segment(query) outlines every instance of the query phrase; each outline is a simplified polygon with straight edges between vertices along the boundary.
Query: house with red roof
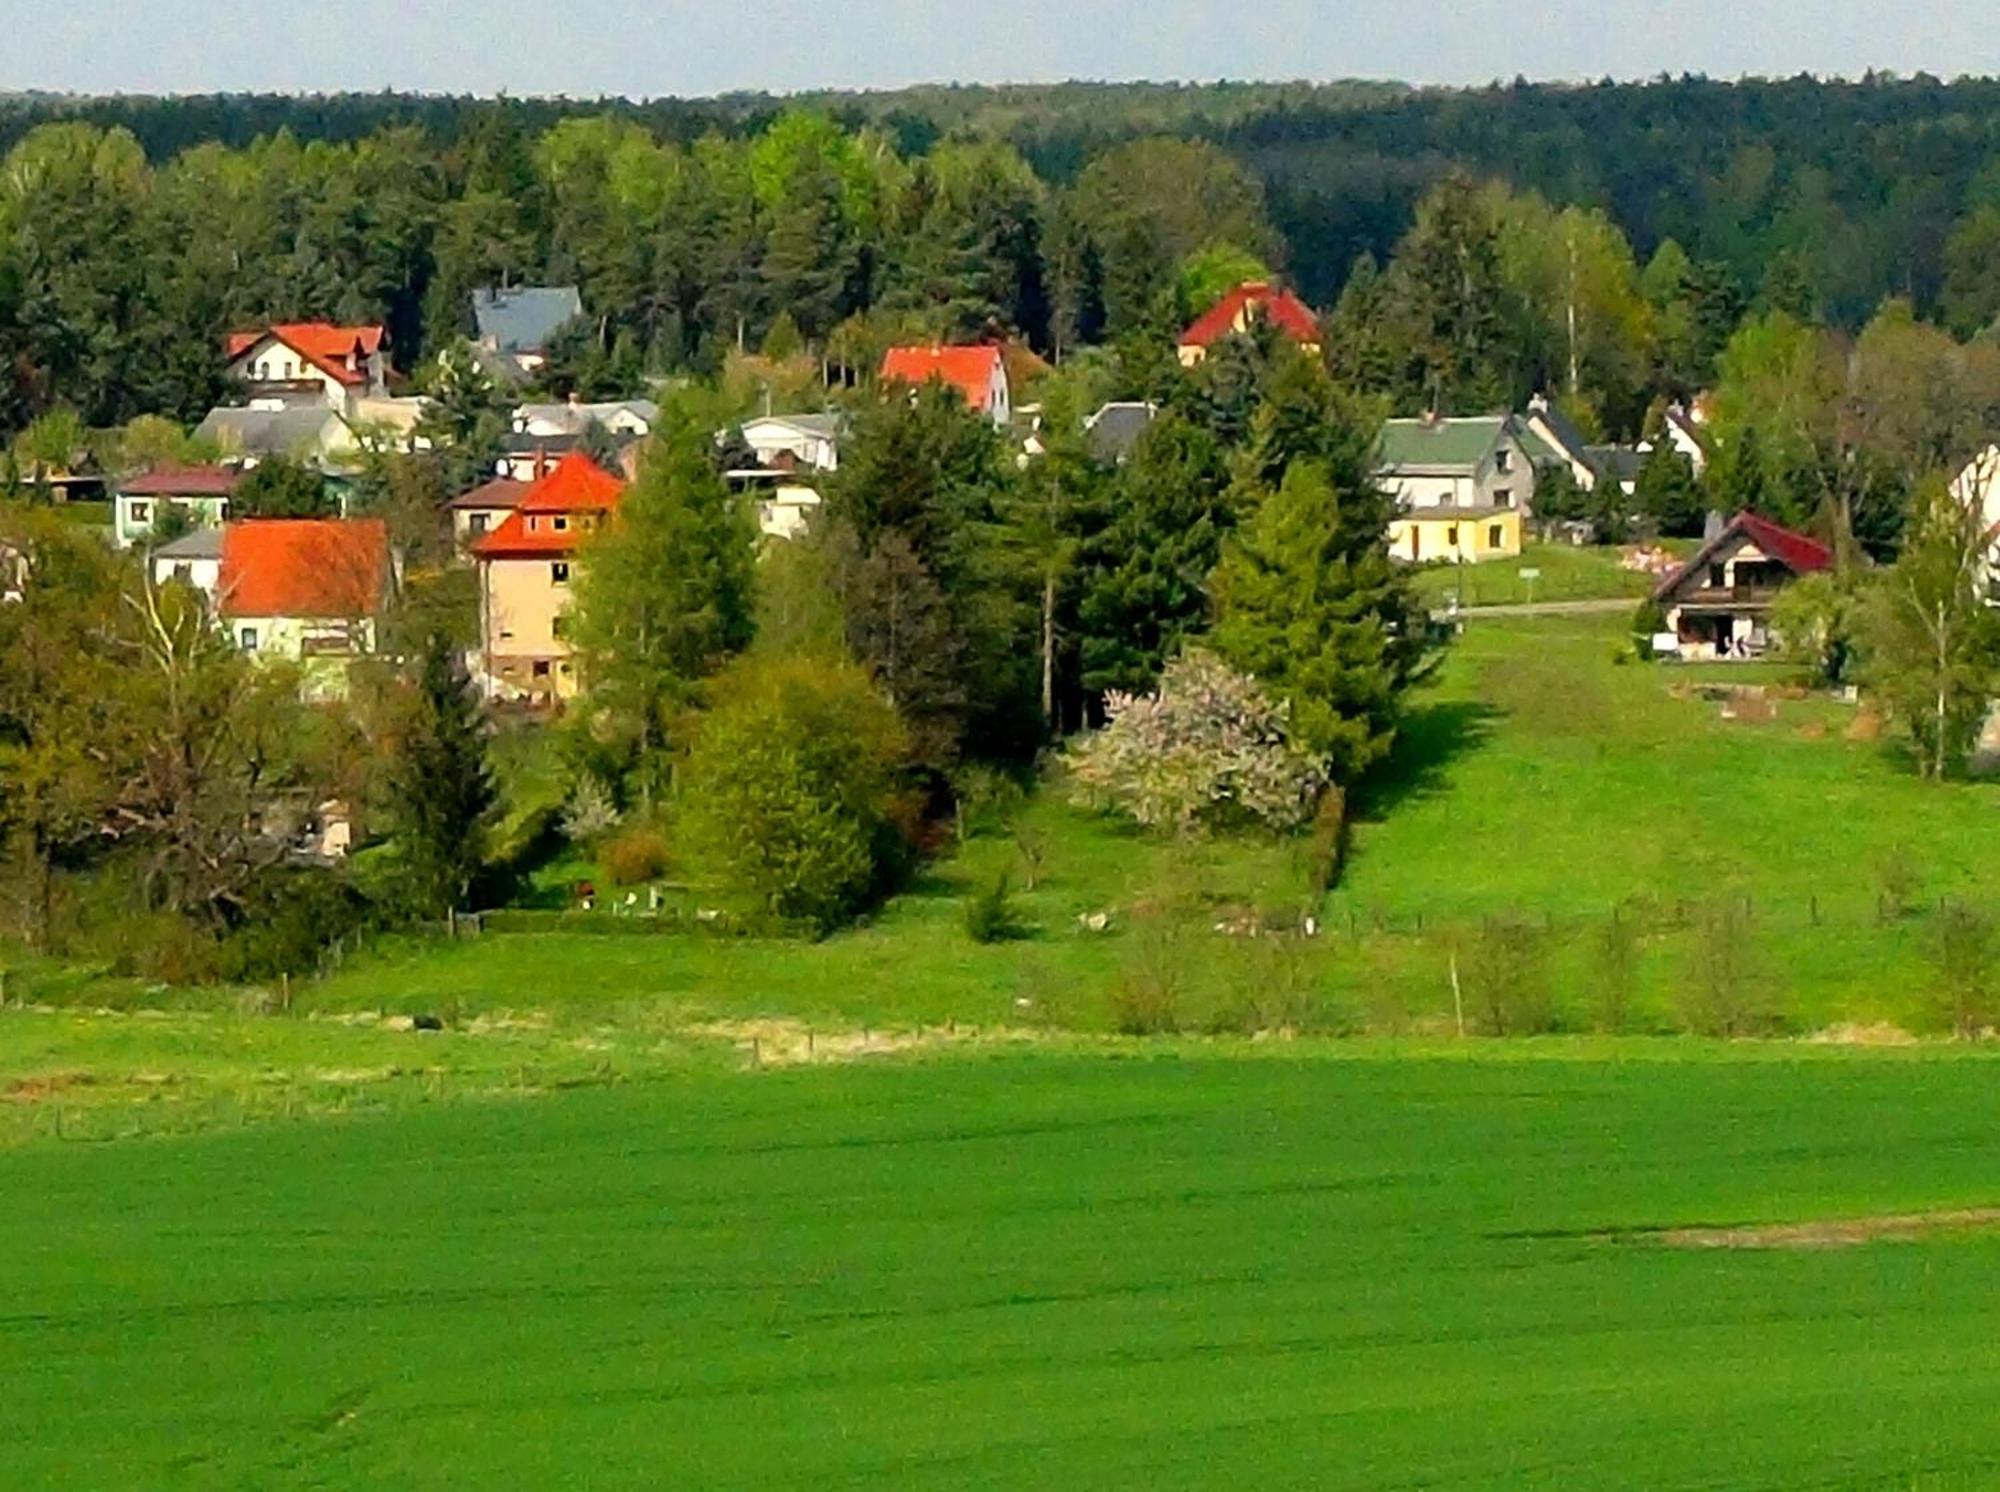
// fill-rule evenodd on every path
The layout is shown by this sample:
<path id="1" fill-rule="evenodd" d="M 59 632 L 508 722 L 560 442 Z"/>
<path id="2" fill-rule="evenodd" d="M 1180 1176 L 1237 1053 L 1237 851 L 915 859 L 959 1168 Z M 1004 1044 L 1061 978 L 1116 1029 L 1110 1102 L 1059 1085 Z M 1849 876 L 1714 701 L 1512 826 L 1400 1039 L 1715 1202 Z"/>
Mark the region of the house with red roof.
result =
<path id="1" fill-rule="evenodd" d="M 1199 317 L 1181 335 L 1178 352 L 1182 366 L 1192 368 L 1202 362 L 1214 345 L 1232 335 L 1248 335 L 1259 322 L 1265 322 L 1309 353 L 1317 354 L 1321 344 L 1321 327 L 1311 310 L 1292 292 L 1269 281 L 1251 281 L 1236 285 Z"/>
<path id="2" fill-rule="evenodd" d="M 1653 594 L 1665 614 L 1665 632 L 1674 635 L 1676 655 L 1694 659 L 1752 658 L 1761 655 L 1774 640 L 1768 619 L 1780 591 L 1804 576 L 1828 570 L 1834 562 L 1830 547 L 1746 510 L 1722 527 L 1682 566 L 1665 578 Z"/>
<path id="3" fill-rule="evenodd" d="M 230 498 L 245 474 L 236 468 L 218 465 L 160 465 L 118 482 L 114 496 L 112 534 L 115 546 L 125 549 L 153 538 L 170 512 L 187 527 L 219 528 L 229 516 Z"/>
<path id="4" fill-rule="evenodd" d="M 601 468 L 579 451 L 570 451 L 514 496 L 514 505 L 498 525 L 469 544 L 479 572 L 479 596 L 484 685 L 491 696 L 550 706 L 576 694 L 580 683 L 567 625 L 579 548 L 613 516 L 627 483 Z"/>
<path id="5" fill-rule="evenodd" d="M 303 403 L 321 403 L 343 414 L 354 414 L 361 401 L 384 397 L 388 390 L 387 333 L 381 324 L 337 325 L 320 320 L 272 324 L 230 332 L 224 344 L 228 375 L 247 386 L 253 407 L 280 408 Z"/>
<path id="6" fill-rule="evenodd" d="M 346 663 L 375 651 L 382 619 L 397 576 L 385 521 L 373 518 L 348 519 L 255 519 L 223 526 L 214 602 L 216 618 L 236 648 L 249 655 L 301 664 L 317 693 L 340 693 L 346 686 Z"/>
<path id="7" fill-rule="evenodd" d="M 1005 426 L 1012 418 L 1011 389 L 1003 348 L 992 345 L 961 346 L 934 344 L 891 347 L 885 354 L 879 373 L 880 381 L 921 387 L 935 380 L 961 395 L 968 407 L 987 416 L 996 426 Z"/>

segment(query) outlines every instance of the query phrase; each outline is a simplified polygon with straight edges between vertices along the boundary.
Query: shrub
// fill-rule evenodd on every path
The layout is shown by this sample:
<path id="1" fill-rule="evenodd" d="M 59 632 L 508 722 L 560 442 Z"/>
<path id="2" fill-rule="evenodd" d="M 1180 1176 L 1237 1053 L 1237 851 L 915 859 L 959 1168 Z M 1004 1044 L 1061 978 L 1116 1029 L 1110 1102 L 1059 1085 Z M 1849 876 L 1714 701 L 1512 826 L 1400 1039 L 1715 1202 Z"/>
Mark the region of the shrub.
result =
<path id="1" fill-rule="evenodd" d="M 621 818 L 612 795 L 599 777 L 593 773 L 582 776 L 573 787 L 562 815 L 562 826 L 565 836 L 573 842 L 583 842 L 599 837 L 617 826 Z"/>
<path id="2" fill-rule="evenodd" d="M 1628 1025 L 1637 978 L 1639 952 L 1638 929 L 1634 919 L 1614 911 L 1597 932 L 1594 977 L 1594 1023 L 1598 1031 L 1609 1034 L 1621 1033 Z"/>
<path id="3" fill-rule="evenodd" d="M 1542 931 L 1517 916 L 1487 921 L 1469 945 L 1463 975 L 1466 990 L 1483 1030 L 1492 1035 L 1532 1034 L 1554 1030 L 1557 1024 L 1549 984 L 1545 937 Z"/>
<path id="4" fill-rule="evenodd" d="M 1942 1019 L 1958 1037 L 1971 1037 L 1994 1023 L 1994 925 L 1988 916 L 1964 904 L 1952 903 L 1939 912 L 1931 949 L 1935 980 L 1935 1002 Z"/>
<path id="5" fill-rule="evenodd" d="M 888 886 L 901 864 L 901 843 L 892 816 L 906 738 L 894 711 L 853 664 L 816 657 L 743 659 L 713 682 L 713 707 L 699 720 L 677 785 L 676 810 L 683 861 L 759 920 L 825 932 L 852 918 Z"/>
<path id="6" fill-rule="evenodd" d="M 668 840 L 658 830 L 644 826 L 632 826 L 606 840 L 600 852 L 606 874 L 615 886 L 633 886 L 659 879 L 666 871 L 670 858 Z"/>
<path id="7" fill-rule="evenodd" d="M 1912 853 L 1906 845 L 1896 845 L 1889 848 L 1877 862 L 1877 916 L 1884 921 L 1900 920 L 1911 911 L 1920 880 L 1920 870 Z"/>
<path id="8" fill-rule="evenodd" d="M 1143 697 L 1114 692 L 1105 701 L 1109 723 L 1069 752 L 1073 794 L 1084 806 L 1122 810 L 1142 824 L 1190 831 L 1198 826 L 1256 822 L 1282 831 L 1296 828 L 1310 820 L 1326 778 L 1321 764 L 1288 739 L 1288 712 L 1253 681 L 1201 650 L 1192 650 L 1168 663 L 1157 693 Z"/>
<path id="9" fill-rule="evenodd" d="M 973 763 L 963 767 L 953 775 L 952 786 L 957 808 L 958 833 L 961 840 L 983 834 L 1004 831 L 1012 822 L 1027 798 L 1020 783 L 1006 773 Z"/>
<path id="10" fill-rule="evenodd" d="M 1774 1032 L 1780 1025 L 1763 978 L 1754 928 L 1743 900 L 1732 895 L 1699 907 L 1693 920 L 1690 965 L 1678 985 L 1683 1022 L 1691 1032 L 1709 1036 L 1737 1037 Z"/>
<path id="11" fill-rule="evenodd" d="M 1187 991 L 1189 936 L 1187 925 L 1170 906 L 1134 910 L 1133 925 L 1125 941 L 1125 957 L 1112 987 L 1111 1016 L 1114 1029 L 1122 1034 L 1138 1036 L 1170 1034 L 1181 1030 Z"/>
<path id="12" fill-rule="evenodd" d="M 966 903 L 964 916 L 967 933 L 975 943 L 992 944 L 1013 940 L 1025 936 L 1026 929 L 1016 912 L 1009 894 L 1008 876 L 1003 872 L 983 889 L 975 893 Z"/>

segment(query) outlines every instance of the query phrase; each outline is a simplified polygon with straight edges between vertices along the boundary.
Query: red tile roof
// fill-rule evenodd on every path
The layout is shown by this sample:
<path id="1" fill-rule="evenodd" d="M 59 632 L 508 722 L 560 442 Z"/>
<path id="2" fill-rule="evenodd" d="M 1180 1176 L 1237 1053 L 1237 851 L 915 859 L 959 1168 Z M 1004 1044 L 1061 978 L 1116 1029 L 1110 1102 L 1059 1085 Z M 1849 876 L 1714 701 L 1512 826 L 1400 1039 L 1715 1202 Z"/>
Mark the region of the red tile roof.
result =
<path id="1" fill-rule="evenodd" d="M 366 369 L 358 365 L 381 348 L 386 335 L 382 325 L 339 326 L 320 321 L 271 324 L 267 327 L 230 332 L 226 340 L 226 357 L 233 362 L 268 335 L 278 340 L 345 385 L 366 383 L 368 376 Z M 349 368 L 350 356 L 357 366 Z"/>
<path id="2" fill-rule="evenodd" d="M 1300 343 L 1318 344 L 1321 334 L 1318 322 L 1308 307 L 1291 292 L 1264 281 L 1252 281 L 1234 287 L 1191 324 L 1181 336 L 1181 345 L 1207 347 L 1235 332 L 1255 309 L 1287 336 Z"/>
<path id="3" fill-rule="evenodd" d="M 1745 510 L 1737 514 L 1718 536 L 1704 544 L 1686 564 L 1669 573 L 1655 590 L 1655 599 L 1666 599 L 1685 577 L 1702 569 L 1727 541 L 1740 534 L 1764 554 L 1779 561 L 1795 574 L 1810 574 L 1831 568 L 1834 556 L 1829 546 Z"/>
<path id="4" fill-rule="evenodd" d="M 380 519 L 263 519 L 230 523 L 224 527 L 219 592 L 221 614 L 228 617 L 360 618 L 374 615 L 380 609 L 390 577 L 387 525 Z"/>
<path id="5" fill-rule="evenodd" d="M 578 450 L 564 455 L 549 471 L 525 488 L 515 511 L 495 529 L 473 542 L 471 549 L 481 559 L 559 556 L 572 552 L 582 537 L 595 525 L 567 522 L 558 530 L 554 521 L 557 516 L 602 515 L 615 509 L 627 485 L 619 478 L 606 472 Z"/>
<path id="6" fill-rule="evenodd" d="M 894 346 L 886 352 L 879 374 L 882 381 L 921 385 L 935 378 L 959 391 L 971 408 L 984 412 L 989 406 L 994 368 L 1003 365 L 1001 348 L 989 345 L 965 346 Z"/>
<path id="7" fill-rule="evenodd" d="M 117 485 L 118 492 L 135 496 L 228 496 L 243 479 L 244 473 L 236 469 L 215 465 L 180 466 L 163 464 Z"/>

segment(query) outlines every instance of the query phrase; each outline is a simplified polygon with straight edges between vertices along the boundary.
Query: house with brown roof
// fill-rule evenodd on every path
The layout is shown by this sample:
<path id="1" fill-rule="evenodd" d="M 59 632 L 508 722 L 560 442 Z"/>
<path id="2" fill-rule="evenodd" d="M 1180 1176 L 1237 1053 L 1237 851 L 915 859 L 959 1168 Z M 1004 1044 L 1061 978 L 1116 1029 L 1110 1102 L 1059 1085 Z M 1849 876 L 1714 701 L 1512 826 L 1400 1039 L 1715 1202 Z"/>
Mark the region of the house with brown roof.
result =
<path id="1" fill-rule="evenodd" d="M 275 408 L 304 403 L 321 403 L 343 414 L 353 414 L 359 401 L 388 394 L 387 333 L 380 324 L 341 326 L 319 320 L 273 324 L 230 332 L 225 343 L 228 376 L 247 386 L 252 405 Z"/>
<path id="2" fill-rule="evenodd" d="M 1011 385 L 1002 348 L 992 345 L 961 346 L 934 344 L 891 347 L 885 354 L 878 377 L 885 384 L 906 384 L 919 388 L 935 380 L 957 393 L 973 411 L 983 414 L 997 426 L 1006 426 L 1012 418 Z"/>
<path id="3" fill-rule="evenodd" d="M 117 548 L 128 548 L 154 537 L 171 511 L 184 526 L 219 528 L 229 516 L 230 497 L 245 475 L 241 470 L 221 465 L 162 465 L 128 477 L 118 484 L 114 499 L 112 533 Z"/>
<path id="4" fill-rule="evenodd" d="M 1249 334 L 1260 322 L 1268 324 L 1308 353 L 1317 354 L 1321 345 L 1321 328 L 1312 311 L 1292 292 L 1268 281 L 1249 281 L 1228 291 L 1181 334 L 1178 347 L 1179 361 L 1189 369 L 1203 362 L 1213 346 L 1230 336 Z"/>
<path id="5" fill-rule="evenodd" d="M 574 696 L 580 686 L 573 647 L 567 632 L 574 574 L 581 546 L 613 516 L 626 483 L 573 450 L 522 491 L 512 512 L 469 547 L 478 566 L 483 685 L 490 696 L 547 706 Z"/>
<path id="6" fill-rule="evenodd" d="M 474 542 L 497 529 L 517 510 L 531 482 L 501 473 L 450 500 L 446 505 L 451 518 L 454 544 L 458 552 L 467 553 Z"/>
<path id="7" fill-rule="evenodd" d="M 1751 658 L 1763 654 L 1774 638 L 1768 621 L 1779 592 L 1803 576 L 1831 569 L 1834 554 L 1825 544 L 1751 513 L 1743 511 L 1706 541 L 1690 560 L 1663 580 L 1653 594 L 1665 615 L 1663 639 L 1671 633 L 1675 645 L 1659 649 L 1689 659 Z"/>

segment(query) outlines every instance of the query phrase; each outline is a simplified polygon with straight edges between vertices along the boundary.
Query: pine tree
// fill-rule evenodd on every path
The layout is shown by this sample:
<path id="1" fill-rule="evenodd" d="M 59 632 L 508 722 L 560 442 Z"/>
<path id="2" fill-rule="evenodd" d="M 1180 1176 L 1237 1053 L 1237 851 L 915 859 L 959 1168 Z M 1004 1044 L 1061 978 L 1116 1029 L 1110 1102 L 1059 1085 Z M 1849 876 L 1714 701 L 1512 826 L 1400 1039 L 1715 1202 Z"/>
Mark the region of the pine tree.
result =
<path id="1" fill-rule="evenodd" d="M 419 913 L 437 917 L 464 905 L 484 861 L 488 818 L 498 794 L 486 755 L 486 732 L 474 694 L 450 639 L 435 631 L 425 641 L 420 668 L 388 773 L 389 814 L 402 860 L 410 902 Z"/>
<path id="2" fill-rule="evenodd" d="M 1649 518 L 1660 534 L 1676 537 L 1697 537 L 1703 531 L 1706 503 L 1687 459 L 1662 436 L 1642 464 L 1635 483 L 1634 501 L 1637 511 Z M 1541 493 L 1537 491 L 1537 507 L 1541 507 Z"/>
<path id="3" fill-rule="evenodd" d="M 729 490 L 714 461 L 712 432 L 689 410 L 671 407 L 663 414 L 636 480 L 622 500 L 614 518 L 579 554 L 571 632 L 583 660 L 586 688 L 602 723 L 629 745 L 640 800 L 650 803 L 664 783 L 669 725 L 675 713 L 690 704 L 698 683 L 747 646 L 753 630 L 755 530 L 743 501 Z"/>
<path id="4" fill-rule="evenodd" d="M 1325 760 L 1333 781 L 1346 787 L 1388 752 L 1394 738 L 1401 697 L 1420 672 L 1424 651 L 1422 611 L 1384 543 L 1393 502 L 1373 481 L 1355 438 L 1334 460 L 1297 460 L 1232 540 L 1214 578 L 1217 618 L 1212 643 L 1221 656 L 1291 703 L 1293 739 Z"/>

